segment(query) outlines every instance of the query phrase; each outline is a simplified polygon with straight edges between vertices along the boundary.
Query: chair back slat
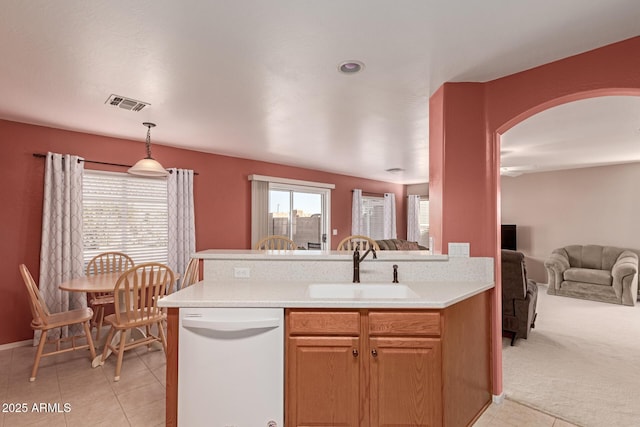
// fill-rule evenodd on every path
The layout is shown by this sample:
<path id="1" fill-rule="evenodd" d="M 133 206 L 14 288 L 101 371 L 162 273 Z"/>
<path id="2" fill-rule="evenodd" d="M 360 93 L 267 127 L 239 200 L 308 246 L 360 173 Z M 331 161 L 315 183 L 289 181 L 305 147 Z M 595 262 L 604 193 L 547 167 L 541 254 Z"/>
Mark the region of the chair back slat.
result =
<path id="1" fill-rule="evenodd" d="M 20 264 L 19 268 L 24 282 L 28 292 L 30 301 L 30 308 L 33 319 L 32 325 L 46 325 L 50 314 L 47 305 L 38 288 L 29 270 L 24 264 Z"/>
<path id="2" fill-rule="evenodd" d="M 117 272 L 121 273 L 133 267 L 134 263 L 131 257 L 121 252 L 105 252 L 95 256 L 87 265 L 86 271 L 86 275 L 90 276 L 98 274 Z"/>
<path id="3" fill-rule="evenodd" d="M 181 289 L 190 286 L 199 281 L 199 258 L 191 258 L 188 264 L 181 282 Z M 171 289 L 167 289 L 167 293 L 169 293 Z"/>
<path id="4" fill-rule="evenodd" d="M 122 322 L 122 315 L 126 315 L 128 320 L 134 322 L 143 320 L 161 314 L 160 308 L 157 305 L 158 300 L 165 295 L 166 287 L 173 287 L 175 280 L 174 272 L 167 266 L 159 263 L 145 263 L 134 267 L 124 272 L 119 278 L 114 288 L 114 295 L 115 305 L 124 309 L 123 313 L 116 309 L 115 313 L 117 322 Z M 120 304 L 122 299 L 124 304 Z"/>
<path id="5" fill-rule="evenodd" d="M 91 276 L 106 273 L 121 273 L 135 266 L 131 257 L 121 252 L 105 252 L 97 255 L 88 262 L 86 269 L 86 276 Z M 110 295 L 110 292 L 95 292 L 90 294 L 92 299 L 102 296 Z"/>
<path id="6" fill-rule="evenodd" d="M 292 240 L 284 236 L 279 236 L 275 235 L 273 236 L 268 236 L 262 239 L 256 244 L 255 249 L 260 250 L 297 250 L 297 244 Z"/>
<path id="7" fill-rule="evenodd" d="M 356 249 L 356 248 L 361 251 L 365 251 L 372 247 L 376 250 L 380 250 L 378 243 L 374 240 L 366 236 L 362 235 L 352 235 L 345 238 L 338 244 L 337 249 L 339 251 L 352 251 Z"/>

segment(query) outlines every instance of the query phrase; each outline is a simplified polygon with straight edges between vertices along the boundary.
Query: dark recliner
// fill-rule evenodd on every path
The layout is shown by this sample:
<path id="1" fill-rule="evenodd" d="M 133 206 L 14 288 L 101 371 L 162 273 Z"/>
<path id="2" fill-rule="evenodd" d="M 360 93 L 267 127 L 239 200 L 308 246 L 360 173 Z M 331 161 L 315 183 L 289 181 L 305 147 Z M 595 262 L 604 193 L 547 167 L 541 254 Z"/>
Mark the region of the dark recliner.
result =
<path id="1" fill-rule="evenodd" d="M 537 297 L 538 289 L 537 284 L 533 281 L 527 279 L 523 252 L 508 250 L 501 250 L 502 263 L 502 331 L 511 334 L 511 345 L 514 345 L 516 338 L 527 338 L 531 328 L 535 327 Z"/>

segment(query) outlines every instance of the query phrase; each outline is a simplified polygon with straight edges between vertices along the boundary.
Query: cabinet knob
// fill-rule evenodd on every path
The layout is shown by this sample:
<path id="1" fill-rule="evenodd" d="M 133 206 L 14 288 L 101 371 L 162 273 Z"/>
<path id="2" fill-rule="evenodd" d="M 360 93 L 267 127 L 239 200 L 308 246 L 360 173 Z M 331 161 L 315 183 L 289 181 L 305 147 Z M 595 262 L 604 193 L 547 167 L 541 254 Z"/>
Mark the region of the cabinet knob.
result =
<path id="1" fill-rule="evenodd" d="M 360 352 L 356 349 L 353 349 L 352 352 L 353 357 L 358 357 L 359 353 Z"/>
<path id="2" fill-rule="evenodd" d="M 377 351 L 376 349 L 372 349 L 371 352 L 371 353 L 373 357 L 377 357 Z"/>

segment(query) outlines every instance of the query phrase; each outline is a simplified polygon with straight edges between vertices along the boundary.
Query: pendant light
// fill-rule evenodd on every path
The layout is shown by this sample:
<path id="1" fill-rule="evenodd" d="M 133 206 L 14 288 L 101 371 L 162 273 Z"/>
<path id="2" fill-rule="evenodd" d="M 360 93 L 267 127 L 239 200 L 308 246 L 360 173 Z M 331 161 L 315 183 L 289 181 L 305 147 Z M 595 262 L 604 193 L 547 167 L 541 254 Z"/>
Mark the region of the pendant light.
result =
<path id="1" fill-rule="evenodd" d="M 151 157 L 151 152 L 150 129 L 156 126 L 156 124 L 148 122 L 144 122 L 143 125 L 148 128 L 146 139 L 146 147 L 147 157 L 138 161 L 135 165 L 128 169 L 129 174 L 148 177 L 163 177 L 168 175 L 169 173 L 162 165 Z"/>

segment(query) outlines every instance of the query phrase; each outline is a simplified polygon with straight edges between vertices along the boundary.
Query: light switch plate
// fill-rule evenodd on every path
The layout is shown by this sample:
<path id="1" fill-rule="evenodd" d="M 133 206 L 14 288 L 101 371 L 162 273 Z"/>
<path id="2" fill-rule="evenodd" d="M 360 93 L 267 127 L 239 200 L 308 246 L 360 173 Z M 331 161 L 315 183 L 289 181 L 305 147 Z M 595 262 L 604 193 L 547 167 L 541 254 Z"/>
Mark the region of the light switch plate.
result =
<path id="1" fill-rule="evenodd" d="M 337 229 L 333 229 L 332 231 L 332 235 L 336 236 L 338 234 L 338 230 Z"/>
<path id="2" fill-rule="evenodd" d="M 448 245 L 448 255 L 451 257 L 470 257 L 470 243 L 459 243 L 449 242 Z"/>

